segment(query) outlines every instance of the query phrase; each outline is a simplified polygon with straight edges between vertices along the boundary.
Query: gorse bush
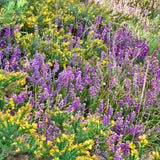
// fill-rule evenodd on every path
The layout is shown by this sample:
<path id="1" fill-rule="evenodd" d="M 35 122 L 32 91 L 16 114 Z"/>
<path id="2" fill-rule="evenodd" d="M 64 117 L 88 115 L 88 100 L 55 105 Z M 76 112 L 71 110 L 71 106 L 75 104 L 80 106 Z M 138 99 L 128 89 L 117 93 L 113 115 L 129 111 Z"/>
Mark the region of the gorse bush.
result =
<path id="1" fill-rule="evenodd" d="M 160 132 L 159 128 L 160 90 L 160 85 L 159 81 L 160 75 L 159 60 L 158 62 L 159 50 L 157 40 L 152 44 L 151 39 L 143 38 L 129 30 L 132 23 L 137 24 L 136 18 L 140 20 L 146 19 L 150 22 L 158 17 L 156 13 L 158 9 L 156 4 L 150 6 L 147 1 L 137 1 L 124 4 L 120 7 L 130 7 L 134 9 L 139 5 L 139 14 L 130 16 L 118 9 L 121 1 L 113 2 L 106 1 L 107 8 L 104 3 L 84 0 L 63 1 L 65 0 L 32 1 L 16 0 L 1 3 L 0 22 L 1 26 L 0 31 L 0 120 L 0 159 L 32 159 L 77 160 L 81 159 L 96 160 L 139 160 L 143 159 L 152 160 L 159 160 L 159 142 L 158 144 Z M 148 19 L 144 15 L 144 8 Z M 117 6 L 117 10 L 113 9 Z"/>

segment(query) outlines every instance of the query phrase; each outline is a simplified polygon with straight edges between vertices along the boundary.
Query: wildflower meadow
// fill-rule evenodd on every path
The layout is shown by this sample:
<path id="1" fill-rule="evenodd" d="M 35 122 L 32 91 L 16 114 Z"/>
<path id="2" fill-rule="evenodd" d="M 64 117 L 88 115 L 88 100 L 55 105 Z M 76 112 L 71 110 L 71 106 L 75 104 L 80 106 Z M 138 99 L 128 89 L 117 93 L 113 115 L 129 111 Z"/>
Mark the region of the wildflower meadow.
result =
<path id="1" fill-rule="evenodd" d="M 159 0 L 0 0 L 0 160 L 160 160 L 160 44 L 160 4 Z"/>

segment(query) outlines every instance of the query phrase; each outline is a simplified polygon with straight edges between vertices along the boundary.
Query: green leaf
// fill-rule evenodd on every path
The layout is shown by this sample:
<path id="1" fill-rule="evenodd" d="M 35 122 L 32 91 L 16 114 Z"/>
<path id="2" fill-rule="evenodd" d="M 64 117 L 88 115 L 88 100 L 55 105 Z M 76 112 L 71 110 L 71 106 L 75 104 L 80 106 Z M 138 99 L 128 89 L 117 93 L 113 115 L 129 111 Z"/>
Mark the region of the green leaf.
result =
<path id="1" fill-rule="evenodd" d="M 12 1 L 8 3 L 10 4 L 7 5 L 7 10 L 12 10 L 14 8 L 15 4 L 16 3 Z"/>
<path id="2" fill-rule="evenodd" d="M 26 2 L 26 0 L 18 0 L 17 3 L 17 7 L 19 8 L 24 6 Z"/>

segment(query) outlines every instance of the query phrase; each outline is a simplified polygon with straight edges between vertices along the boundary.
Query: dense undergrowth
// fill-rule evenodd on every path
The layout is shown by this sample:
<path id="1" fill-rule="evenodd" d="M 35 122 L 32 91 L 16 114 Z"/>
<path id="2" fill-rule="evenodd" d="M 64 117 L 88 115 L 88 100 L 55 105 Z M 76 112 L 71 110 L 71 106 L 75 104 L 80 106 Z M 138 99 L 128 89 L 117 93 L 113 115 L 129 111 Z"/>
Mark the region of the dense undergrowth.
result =
<path id="1" fill-rule="evenodd" d="M 154 1 L 150 4 L 147 0 L 141 1 L 125 2 L 124 4 L 120 1 L 106 1 L 101 4 L 93 1 L 81 0 L 50 0 L 46 1 L 40 0 L 13 0 L 9 1 L 1 1 L 0 7 L 0 82 L 0 159 L 42 159 L 67 160 L 90 159 L 109 160 L 139 160 L 143 159 L 152 160 L 159 160 L 160 124 L 159 125 L 160 116 L 160 93 L 159 30 L 151 27 L 158 25 L 159 14 L 156 14 L 160 11 L 158 2 Z"/>

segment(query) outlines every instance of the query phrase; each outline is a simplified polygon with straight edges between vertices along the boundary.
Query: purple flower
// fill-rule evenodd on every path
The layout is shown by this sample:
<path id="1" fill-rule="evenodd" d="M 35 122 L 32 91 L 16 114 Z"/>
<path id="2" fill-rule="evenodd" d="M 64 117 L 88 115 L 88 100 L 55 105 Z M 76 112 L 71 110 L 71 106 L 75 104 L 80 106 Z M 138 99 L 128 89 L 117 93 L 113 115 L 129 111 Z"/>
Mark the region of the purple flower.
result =
<path id="1" fill-rule="evenodd" d="M 123 106 L 123 100 L 119 100 L 119 105 L 122 106 Z"/>
<path id="2" fill-rule="evenodd" d="M 80 91 L 81 93 L 83 91 L 84 87 L 82 86 L 81 79 L 81 71 L 78 71 L 78 74 L 76 79 L 76 83 L 75 87 L 76 85 L 76 90 Z"/>
<path id="3" fill-rule="evenodd" d="M 54 72 L 58 72 L 59 68 L 59 63 L 58 62 L 60 61 L 56 60 L 55 61 L 54 68 Z"/>
<path id="4" fill-rule="evenodd" d="M 89 90 L 91 94 L 90 96 L 94 97 L 96 95 L 95 91 L 95 87 L 93 86 L 89 88 Z"/>
<path id="5" fill-rule="evenodd" d="M 72 33 L 73 25 L 74 24 L 71 24 L 69 29 L 69 33 Z"/>
<path id="6" fill-rule="evenodd" d="M 76 65 L 77 54 L 74 54 L 74 56 L 72 62 L 72 63 L 75 67 Z"/>
<path id="7" fill-rule="evenodd" d="M 108 125 L 108 117 L 105 115 L 104 114 L 103 123 L 104 126 Z"/>
<path id="8" fill-rule="evenodd" d="M 10 25 L 7 25 L 7 27 L 5 31 L 5 35 L 6 37 L 10 37 L 11 36 L 10 33 L 11 35 Z"/>
<path id="9" fill-rule="evenodd" d="M 103 100 L 100 101 L 99 111 L 102 112 L 103 110 Z"/>
<path id="10" fill-rule="evenodd" d="M 61 18 L 58 18 L 57 23 L 57 27 L 58 27 L 61 20 Z"/>
<path id="11" fill-rule="evenodd" d="M 86 0 L 85 7 L 89 6 L 88 5 L 89 0 Z"/>
<path id="12" fill-rule="evenodd" d="M 80 108 L 80 98 L 78 96 L 74 102 L 73 101 L 72 108 L 74 108 L 74 110 L 79 110 Z"/>
<path id="13" fill-rule="evenodd" d="M 113 108 L 110 106 L 109 106 L 107 114 L 108 116 L 112 117 L 113 113 Z"/>
<path id="14" fill-rule="evenodd" d="M 81 22 L 76 23 L 78 24 L 78 32 L 77 36 L 80 37 L 82 33 L 83 27 L 83 26 Z"/>
<path id="15" fill-rule="evenodd" d="M 93 111 L 94 110 L 90 109 L 89 110 L 88 116 L 92 116 L 93 115 Z"/>

